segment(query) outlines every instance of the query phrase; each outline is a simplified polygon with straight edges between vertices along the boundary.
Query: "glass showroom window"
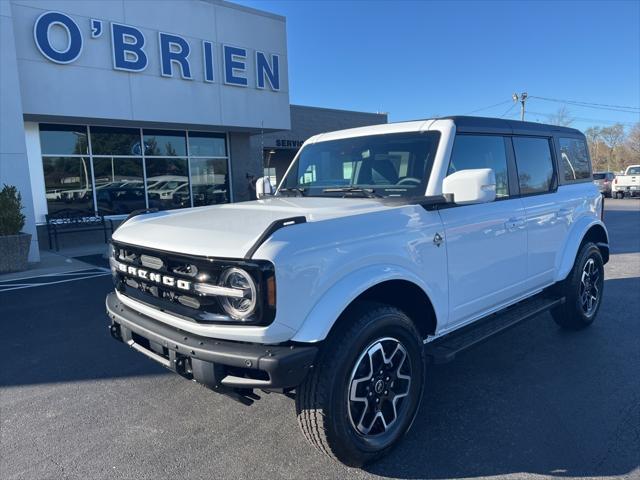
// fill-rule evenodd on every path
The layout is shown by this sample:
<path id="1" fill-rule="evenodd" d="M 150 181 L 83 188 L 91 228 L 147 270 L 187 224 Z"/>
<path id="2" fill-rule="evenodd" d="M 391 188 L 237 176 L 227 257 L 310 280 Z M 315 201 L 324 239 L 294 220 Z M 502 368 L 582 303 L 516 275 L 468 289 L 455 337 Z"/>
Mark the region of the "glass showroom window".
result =
<path id="1" fill-rule="evenodd" d="M 175 131 L 129 128 L 40 124 L 40 135 L 48 209 L 50 213 L 69 208 L 106 215 L 124 215 L 145 207 L 170 209 L 230 202 L 226 135 L 215 133 Z"/>
<path id="2" fill-rule="evenodd" d="M 94 157 L 93 161 L 97 210 L 100 215 L 112 215 L 127 214 L 138 209 L 142 209 L 146 207 L 143 171 L 143 158 L 99 157 Z"/>
<path id="3" fill-rule="evenodd" d="M 201 132 L 188 132 L 191 176 L 191 185 L 193 196 L 193 206 L 201 206 L 230 202 L 229 188 L 228 163 L 226 139 L 224 134 L 216 134 Z"/>
<path id="4" fill-rule="evenodd" d="M 140 130 L 135 128 L 126 128 L 100 127 L 90 126 L 91 142 L 91 152 L 93 156 L 105 155 L 108 156 L 142 156 Z"/>
<path id="5" fill-rule="evenodd" d="M 150 208 L 157 208 L 161 210 L 191 207 L 189 184 L 189 179 L 188 162 L 186 158 L 163 158 L 145 157 L 146 173 L 146 179 L 148 202 Z"/>
<path id="6" fill-rule="evenodd" d="M 143 132 L 143 140 L 145 152 L 145 156 L 177 156 L 186 157 L 187 153 L 186 146 L 186 137 L 185 132 L 175 131 L 149 130 L 145 129 Z"/>
<path id="7" fill-rule="evenodd" d="M 149 207 L 163 210 L 190 207 L 191 203 L 189 180 L 189 172 L 186 143 L 186 133 L 182 131 L 168 131 L 143 129 L 143 139 L 145 158 L 147 193 Z"/>
<path id="8" fill-rule="evenodd" d="M 49 215 L 65 209 L 69 209 L 89 212 L 93 212 L 93 196 L 90 158 L 88 154 L 87 131 L 85 126 L 52 125 L 42 124 L 40 130 L 41 146 L 46 197 Z"/>
<path id="9" fill-rule="evenodd" d="M 92 125 L 89 129 L 94 176 L 96 209 L 99 215 L 121 215 L 130 213 L 135 210 L 146 208 L 140 128 L 130 128 L 98 127 Z"/>

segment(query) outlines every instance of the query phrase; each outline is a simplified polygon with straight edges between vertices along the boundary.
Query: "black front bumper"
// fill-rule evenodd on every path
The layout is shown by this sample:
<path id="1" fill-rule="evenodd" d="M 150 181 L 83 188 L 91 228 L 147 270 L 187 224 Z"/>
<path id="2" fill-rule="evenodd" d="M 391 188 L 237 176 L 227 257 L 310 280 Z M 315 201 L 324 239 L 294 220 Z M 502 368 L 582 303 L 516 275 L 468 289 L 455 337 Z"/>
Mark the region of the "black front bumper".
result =
<path id="1" fill-rule="evenodd" d="M 195 335 L 168 325 L 141 314 L 121 303 L 115 293 L 110 293 L 106 300 L 107 313 L 111 321 L 110 331 L 113 337 L 177 373 L 214 389 L 251 389 L 255 388 L 278 391 L 294 388 L 301 383 L 312 366 L 318 350 L 318 346 L 280 345 L 273 346 L 221 340 Z"/>

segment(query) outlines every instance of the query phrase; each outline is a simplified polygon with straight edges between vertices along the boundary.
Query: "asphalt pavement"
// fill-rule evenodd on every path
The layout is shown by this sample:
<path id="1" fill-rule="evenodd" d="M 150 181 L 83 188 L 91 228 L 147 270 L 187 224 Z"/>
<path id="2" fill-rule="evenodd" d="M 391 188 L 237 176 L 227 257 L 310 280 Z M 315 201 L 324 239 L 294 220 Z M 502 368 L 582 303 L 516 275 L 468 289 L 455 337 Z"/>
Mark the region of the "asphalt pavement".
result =
<path id="1" fill-rule="evenodd" d="M 418 417 L 407 437 L 388 457 L 362 470 L 345 468 L 320 455 L 304 441 L 296 423 L 293 399 L 271 393 L 249 407 L 176 376 L 109 337 L 103 302 L 112 285 L 108 275 L 92 274 L 57 283 L 0 291 L 0 351 L 4 355 L 0 369 L 0 479 L 31 479 L 308 478 L 482 478 L 495 477 L 524 478 L 591 477 L 640 478 L 640 200 L 608 200 L 605 219 L 611 236 L 612 258 L 606 268 L 605 299 L 595 324 L 585 331 L 568 333 L 558 330 L 548 313 L 523 324 L 459 356 L 454 363 L 428 368 L 428 387 Z"/>

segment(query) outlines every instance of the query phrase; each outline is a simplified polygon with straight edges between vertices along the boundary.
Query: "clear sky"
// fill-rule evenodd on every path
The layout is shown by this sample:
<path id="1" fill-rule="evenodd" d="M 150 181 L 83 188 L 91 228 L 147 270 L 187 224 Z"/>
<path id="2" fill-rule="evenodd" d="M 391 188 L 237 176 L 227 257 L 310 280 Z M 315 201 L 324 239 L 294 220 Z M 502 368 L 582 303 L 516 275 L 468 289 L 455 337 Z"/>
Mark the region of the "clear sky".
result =
<path id="1" fill-rule="evenodd" d="M 555 99 L 634 107 L 640 107 L 640 0 L 620 1 L 504 1 L 486 2 L 389 1 L 235 0 L 241 4 L 283 15 L 287 18 L 290 103 L 345 109 L 389 112 L 390 122 L 441 115 L 473 113 L 477 115 L 517 118 L 520 110 L 511 100 L 512 93 L 526 91 L 529 95 Z M 576 127 L 583 129 L 593 124 L 605 126 L 618 121 L 627 125 L 640 120 L 640 114 L 584 107 L 568 104 L 568 109 Z M 545 121 L 563 104 L 532 98 L 527 102 L 527 120 Z M 504 102 L 492 108 L 481 108 Z"/>

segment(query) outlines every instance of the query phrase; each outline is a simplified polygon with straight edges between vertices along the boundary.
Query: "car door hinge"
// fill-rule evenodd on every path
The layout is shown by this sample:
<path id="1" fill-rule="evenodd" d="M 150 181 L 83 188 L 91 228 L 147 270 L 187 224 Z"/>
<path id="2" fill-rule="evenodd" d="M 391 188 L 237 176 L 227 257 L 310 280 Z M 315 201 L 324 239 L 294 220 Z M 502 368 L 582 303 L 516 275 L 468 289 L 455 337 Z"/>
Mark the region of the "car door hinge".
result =
<path id="1" fill-rule="evenodd" d="M 442 236 L 437 232 L 436 232 L 433 239 L 433 243 L 438 247 L 442 244 L 444 240 Z"/>

